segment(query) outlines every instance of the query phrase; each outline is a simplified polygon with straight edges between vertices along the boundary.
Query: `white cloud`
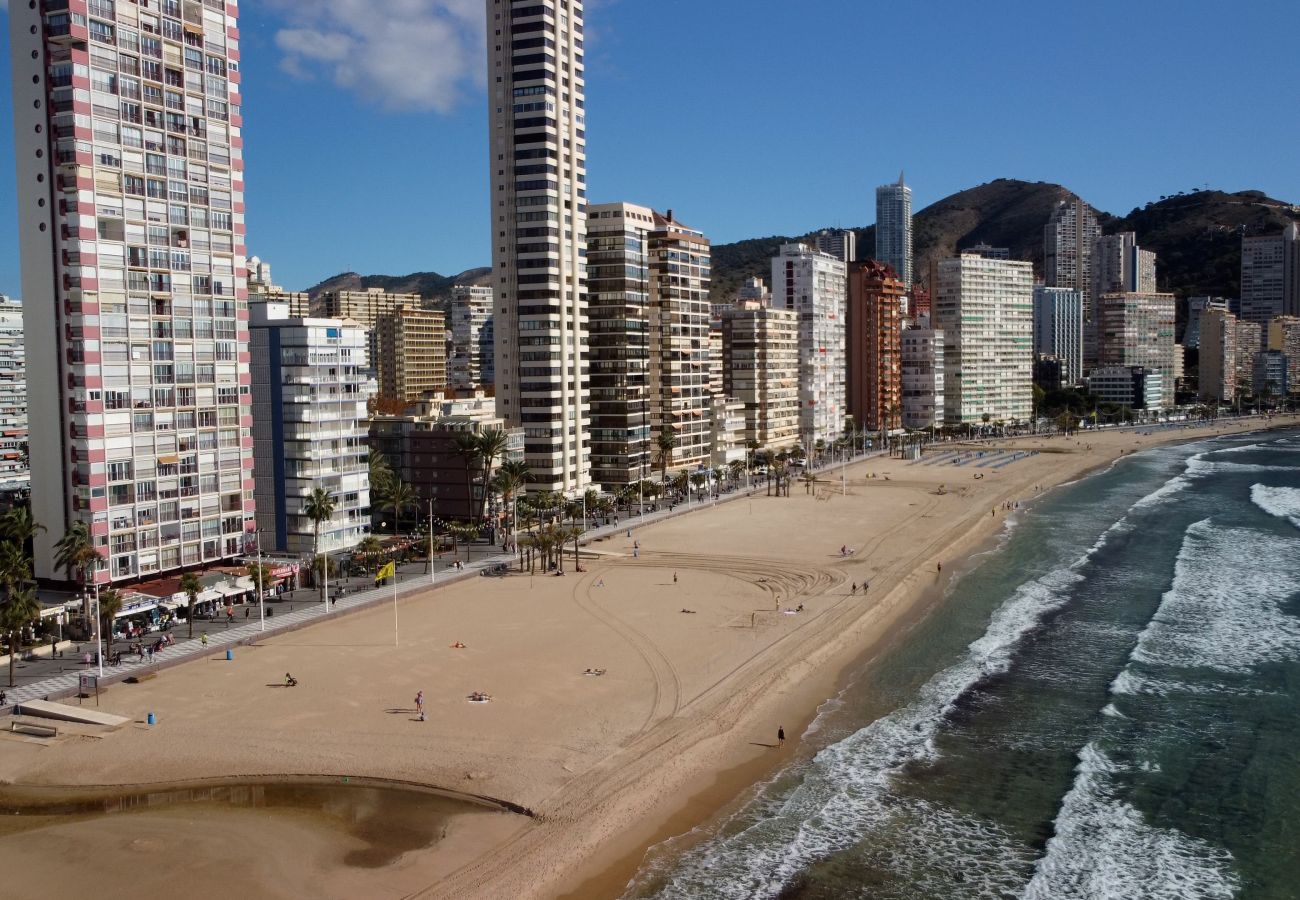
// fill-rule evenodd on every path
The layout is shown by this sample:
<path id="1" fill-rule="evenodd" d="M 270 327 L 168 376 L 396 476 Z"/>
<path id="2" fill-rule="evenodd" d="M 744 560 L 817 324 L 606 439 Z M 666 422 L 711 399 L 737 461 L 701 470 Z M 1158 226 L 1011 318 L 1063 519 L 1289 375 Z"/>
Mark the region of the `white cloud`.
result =
<path id="1" fill-rule="evenodd" d="M 485 14 L 483 0 L 387 0 L 379 5 L 372 0 L 272 0 L 272 5 L 280 10 L 286 26 L 277 31 L 276 43 L 284 55 L 280 67 L 291 76 L 306 79 L 322 73 L 340 86 L 393 111 L 433 110 L 448 114 L 464 96 L 467 88 L 485 82 L 484 43 Z"/>

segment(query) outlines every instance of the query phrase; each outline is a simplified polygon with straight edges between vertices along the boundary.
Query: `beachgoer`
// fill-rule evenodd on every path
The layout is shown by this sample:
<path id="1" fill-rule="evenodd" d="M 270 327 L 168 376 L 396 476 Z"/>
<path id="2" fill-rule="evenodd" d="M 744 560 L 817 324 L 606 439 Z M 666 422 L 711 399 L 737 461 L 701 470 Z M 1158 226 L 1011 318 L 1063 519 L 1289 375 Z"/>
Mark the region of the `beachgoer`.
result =
<path id="1" fill-rule="evenodd" d="M 417 715 L 419 716 L 420 721 L 424 721 L 424 705 L 423 690 L 418 691 L 414 701 L 415 703 Z"/>
<path id="2" fill-rule="evenodd" d="M 785 740 L 785 734 L 783 726 L 778 727 L 778 747 L 783 747 Z"/>
<path id="3" fill-rule="evenodd" d="M 201 635 L 201 643 L 205 648 L 208 643 L 208 637 L 205 633 Z"/>
<path id="4" fill-rule="evenodd" d="M 851 595 L 855 595 L 857 590 L 857 586 L 855 581 L 851 585 Z"/>
<path id="5" fill-rule="evenodd" d="M 673 582 L 674 584 L 678 583 L 678 576 L 676 572 L 674 572 L 673 577 Z"/>
<path id="6" fill-rule="evenodd" d="M 285 679 L 285 686 L 290 687 L 297 686 L 298 682 L 290 673 L 286 672 Z"/>
<path id="7" fill-rule="evenodd" d="M 940 574 L 942 570 L 942 566 L 941 562 L 937 562 L 937 570 Z"/>

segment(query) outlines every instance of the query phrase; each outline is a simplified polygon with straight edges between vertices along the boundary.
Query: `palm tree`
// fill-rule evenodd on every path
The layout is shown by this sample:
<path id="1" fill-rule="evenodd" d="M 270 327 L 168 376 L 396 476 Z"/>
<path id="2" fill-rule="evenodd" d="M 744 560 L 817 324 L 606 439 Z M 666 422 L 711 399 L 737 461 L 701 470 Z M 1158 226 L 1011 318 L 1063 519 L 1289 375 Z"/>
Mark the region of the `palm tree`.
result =
<path id="1" fill-rule="evenodd" d="M 502 495 L 504 502 L 511 506 L 513 518 L 512 527 L 517 532 L 517 514 L 514 503 L 520 492 L 526 487 L 529 474 L 529 469 L 526 463 L 516 460 L 508 460 L 502 464 L 497 473 L 496 478 L 497 489 Z"/>
<path id="2" fill-rule="evenodd" d="M 20 547 L 25 549 L 37 532 L 48 530 L 44 526 L 34 520 L 29 506 L 24 504 L 12 508 L 0 518 L 0 534 Z"/>
<path id="3" fill-rule="evenodd" d="M 361 557 L 364 568 L 367 561 L 373 561 L 377 567 L 380 552 L 382 552 L 382 542 L 373 534 L 365 537 L 357 544 L 353 551 L 354 558 Z"/>
<path id="4" fill-rule="evenodd" d="M 813 472 L 806 470 L 802 474 L 801 479 L 805 485 L 806 495 L 811 493 L 813 484 L 815 484 L 817 477 Z"/>
<path id="5" fill-rule="evenodd" d="M 15 687 L 15 661 L 18 655 L 22 632 L 30 623 L 39 617 L 41 608 L 34 586 L 22 586 L 15 589 L 6 583 L 5 597 L 0 607 L 0 628 L 5 634 L 9 652 L 9 687 Z"/>
<path id="6" fill-rule="evenodd" d="M 470 431 L 456 432 L 453 445 L 454 452 L 461 457 L 465 467 L 466 491 L 466 500 L 465 515 L 467 520 L 473 520 L 475 503 L 473 493 L 474 472 L 478 468 L 482 455 L 478 435 Z"/>
<path id="7" fill-rule="evenodd" d="M 506 431 L 500 428 L 486 428 L 477 435 L 478 448 L 482 470 L 482 482 L 484 486 L 479 509 L 479 519 L 485 518 L 488 495 L 487 487 L 492 477 L 492 469 L 497 459 L 504 457 L 508 447 L 508 439 Z"/>
<path id="8" fill-rule="evenodd" d="M 409 485 L 400 481 L 395 481 L 385 502 L 383 508 L 392 511 L 394 518 L 394 534 L 400 534 L 400 524 L 403 513 L 413 508 L 418 500 L 415 490 Z"/>
<path id="9" fill-rule="evenodd" d="M 245 565 L 245 575 L 251 579 L 258 593 L 259 602 L 263 597 L 266 589 L 273 577 L 273 570 L 267 565 L 254 562 Z"/>
<path id="10" fill-rule="evenodd" d="M 694 486 L 697 499 L 703 500 L 703 489 L 708 480 L 708 476 L 702 472 L 696 471 L 690 475 L 690 483 Z"/>
<path id="11" fill-rule="evenodd" d="M 91 573 L 97 566 L 100 556 L 87 525 L 83 522 L 73 522 L 62 538 L 55 545 L 55 566 L 67 570 L 69 582 L 75 580 L 74 573 L 80 576 L 83 584 L 91 580 Z"/>
<path id="12" fill-rule="evenodd" d="M 328 490 L 318 487 L 313 490 L 304 505 L 304 514 L 313 521 L 314 531 L 314 556 L 320 557 L 320 525 L 331 520 L 335 510 L 336 502 Z M 318 579 L 318 584 L 321 601 L 324 602 L 324 579 Z"/>
<path id="13" fill-rule="evenodd" d="M 679 443 L 675 429 L 671 424 L 663 427 L 656 438 L 658 460 L 661 471 L 661 481 L 666 481 L 666 470 L 672 464 L 673 452 Z"/>
<path id="14" fill-rule="evenodd" d="M 105 655 L 111 650 L 113 637 L 112 624 L 124 605 L 124 598 L 115 590 L 110 588 L 101 592 L 99 598 L 101 635 L 106 635 L 106 643 Z"/>
<path id="15" fill-rule="evenodd" d="M 387 495 L 395 476 L 387 457 L 376 449 L 371 448 L 369 452 L 369 479 L 371 499 L 378 504 L 382 502 Z"/>
<path id="16" fill-rule="evenodd" d="M 188 599 L 188 609 L 187 613 L 188 627 L 188 638 L 193 639 L 193 629 L 197 597 L 204 589 L 199 577 L 194 572 L 186 572 L 181 577 L 179 583 L 180 590 L 185 593 Z M 101 596 L 101 606 L 103 601 Z"/>

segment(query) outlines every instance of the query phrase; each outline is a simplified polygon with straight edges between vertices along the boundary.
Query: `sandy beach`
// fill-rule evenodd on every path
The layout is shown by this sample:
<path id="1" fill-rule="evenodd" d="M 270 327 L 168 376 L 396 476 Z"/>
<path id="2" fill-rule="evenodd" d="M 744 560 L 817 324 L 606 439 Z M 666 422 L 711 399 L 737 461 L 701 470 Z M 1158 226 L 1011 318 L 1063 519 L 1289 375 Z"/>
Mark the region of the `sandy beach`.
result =
<path id="1" fill-rule="evenodd" d="M 186 891 L 197 898 L 240 891 L 247 897 L 616 897 L 650 843 L 704 821 L 796 751 L 802 731 L 851 670 L 922 613 L 963 559 L 1005 526 L 1004 503 L 1022 501 L 1145 446 L 1263 427 L 1254 419 L 1235 426 L 1006 440 L 995 448 L 1041 451 L 997 470 L 874 459 L 840 469 L 822 471 L 811 490 L 795 480 L 787 498 L 757 494 L 591 544 L 583 553 L 583 570 L 560 577 L 514 573 L 503 579 L 480 578 L 402 599 L 397 610 L 397 646 L 393 607 L 380 606 L 279 637 L 174 668 L 143 684 L 112 686 L 100 705 L 137 723 L 100 737 L 74 737 L 52 743 L 0 740 L 0 782 L 23 785 L 155 784 L 228 776 L 322 775 L 395 779 L 504 800 L 532 811 L 535 817 L 502 813 L 456 818 L 433 849 L 409 852 L 381 868 L 355 868 L 345 861 L 349 839 L 305 821 L 270 831 L 252 811 L 230 813 L 242 840 L 257 844 L 259 860 L 237 879 L 206 887 L 197 873 Z M 0 862 L 14 891 L 52 889 L 48 865 L 73 848 L 97 858 L 96 893 L 140 862 L 106 820 L 85 820 L 57 840 L 37 841 L 35 832 L 0 837 Z M 130 839 L 179 862 L 195 851 L 160 819 Z M 149 895 L 149 875 L 139 874 L 120 894 Z M 427 722 L 415 719 L 413 697 L 423 690 Z M 60 894 L 90 889 L 62 878 Z M 492 695 L 489 703 L 467 702 L 475 690 Z M 298 688 L 282 687 L 285 671 L 299 678 Z M 785 748 L 775 748 L 778 725 L 787 735 Z"/>

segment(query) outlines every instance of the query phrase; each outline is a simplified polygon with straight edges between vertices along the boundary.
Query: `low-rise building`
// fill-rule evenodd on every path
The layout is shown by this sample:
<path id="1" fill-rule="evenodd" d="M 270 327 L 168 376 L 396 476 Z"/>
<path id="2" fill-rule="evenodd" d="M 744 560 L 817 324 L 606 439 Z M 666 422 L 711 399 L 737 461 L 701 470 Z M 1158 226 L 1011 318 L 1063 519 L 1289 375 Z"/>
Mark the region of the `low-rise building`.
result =
<path id="1" fill-rule="evenodd" d="M 319 524 L 319 550 L 327 553 L 355 546 L 370 528 L 369 468 L 366 441 L 367 400 L 375 388 L 364 367 L 366 339 L 364 328 L 338 319 L 288 318 L 288 304 L 265 302 L 250 305 L 250 329 L 256 521 L 264 549 L 296 556 L 315 552 L 317 524 L 307 513 L 306 505 L 315 488 L 324 488 L 336 502 L 332 518 Z"/>
<path id="2" fill-rule="evenodd" d="M 1253 365 L 1253 393 L 1256 398 L 1277 400 L 1287 396 L 1290 389 L 1287 357 L 1280 350 L 1264 350 L 1254 354 Z"/>
<path id="3" fill-rule="evenodd" d="M 1137 366 L 1105 366 L 1093 369 L 1088 379 L 1089 391 L 1101 402 L 1125 406 L 1135 410 L 1149 410 L 1162 408 L 1164 393 L 1164 373 Z"/>
<path id="4" fill-rule="evenodd" d="M 442 520 L 476 519 L 484 504 L 484 486 L 478 474 L 466 466 L 466 457 L 457 451 L 456 440 L 459 433 L 479 433 L 489 429 L 502 429 L 508 438 L 505 458 L 495 460 L 494 469 L 507 460 L 523 461 L 524 457 L 524 432 L 522 428 L 507 428 L 504 418 L 498 416 L 494 399 L 479 391 L 472 397 L 451 399 L 440 397 L 425 398 L 411 405 L 408 413 L 401 415 L 377 415 L 369 423 L 370 447 L 386 459 L 395 477 L 415 490 L 421 519 L 429 516 L 431 500 L 433 516 Z M 385 516 L 392 516 L 391 511 L 380 511 Z"/>

